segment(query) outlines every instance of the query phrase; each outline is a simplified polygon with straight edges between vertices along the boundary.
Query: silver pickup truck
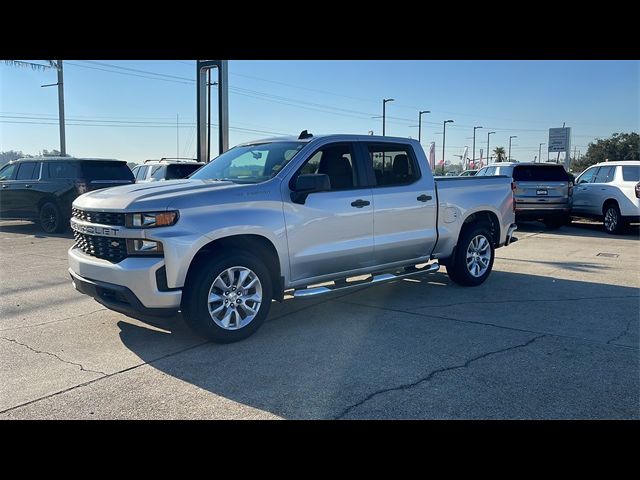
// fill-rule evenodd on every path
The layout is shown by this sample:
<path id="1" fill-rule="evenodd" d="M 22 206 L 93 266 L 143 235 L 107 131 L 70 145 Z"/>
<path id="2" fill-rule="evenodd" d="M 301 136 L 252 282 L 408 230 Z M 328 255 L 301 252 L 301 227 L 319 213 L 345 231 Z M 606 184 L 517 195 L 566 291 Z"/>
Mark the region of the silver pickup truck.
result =
<path id="1" fill-rule="evenodd" d="M 510 244 L 515 227 L 511 178 L 500 176 L 434 179 L 423 150 L 417 141 L 404 138 L 351 135 L 314 136 L 303 131 L 299 137 L 274 138 L 242 144 L 220 155 L 187 179 L 117 187 L 83 194 L 74 201 L 71 223 L 76 243 L 68 252 L 69 270 L 75 288 L 115 311 L 159 315 L 181 312 L 185 321 L 201 335 L 218 342 L 233 342 L 247 337 L 258 329 L 268 314 L 272 300 L 282 301 L 286 291 L 295 297 L 307 297 L 437 271 L 442 263 L 453 282 L 471 287 L 483 283 L 492 271 L 495 248 Z"/>

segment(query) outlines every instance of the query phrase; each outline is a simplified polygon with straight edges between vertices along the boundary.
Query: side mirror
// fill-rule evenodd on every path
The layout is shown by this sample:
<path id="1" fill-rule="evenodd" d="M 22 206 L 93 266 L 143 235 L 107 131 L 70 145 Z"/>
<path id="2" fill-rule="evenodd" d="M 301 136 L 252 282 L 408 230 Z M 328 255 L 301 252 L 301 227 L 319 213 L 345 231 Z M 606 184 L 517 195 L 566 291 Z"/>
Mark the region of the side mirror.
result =
<path id="1" fill-rule="evenodd" d="M 332 190 L 329 176 L 325 174 L 304 174 L 298 176 L 296 180 L 295 185 L 291 194 L 291 198 L 294 203 L 304 204 L 308 195 L 312 193 Z"/>

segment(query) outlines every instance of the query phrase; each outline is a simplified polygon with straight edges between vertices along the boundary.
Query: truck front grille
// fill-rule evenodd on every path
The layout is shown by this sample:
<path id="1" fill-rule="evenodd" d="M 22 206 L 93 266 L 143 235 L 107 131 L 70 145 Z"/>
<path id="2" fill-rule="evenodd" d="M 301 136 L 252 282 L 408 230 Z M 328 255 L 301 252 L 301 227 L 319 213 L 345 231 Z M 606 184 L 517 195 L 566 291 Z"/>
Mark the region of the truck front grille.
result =
<path id="1" fill-rule="evenodd" d="M 98 212 L 82 210 L 77 208 L 72 208 L 72 216 L 77 219 L 97 224 L 105 225 L 124 226 L 125 224 L 125 213 L 109 212 Z"/>
<path id="2" fill-rule="evenodd" d="M 107 260 L 114 263 L 118 263 L 127 257 L 126 239 L 91 235 L 89 235 L 74 231 L 75 245 L 88 255 Z"/>

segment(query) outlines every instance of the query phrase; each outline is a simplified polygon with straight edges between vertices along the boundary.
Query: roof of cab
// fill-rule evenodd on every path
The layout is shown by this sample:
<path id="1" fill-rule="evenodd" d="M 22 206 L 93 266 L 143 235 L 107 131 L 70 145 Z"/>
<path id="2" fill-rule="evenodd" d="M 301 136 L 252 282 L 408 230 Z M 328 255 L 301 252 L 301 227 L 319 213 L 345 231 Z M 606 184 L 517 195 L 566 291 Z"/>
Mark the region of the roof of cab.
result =
<path id="1" fill-rule="evenodd" d="M 246 146 L 266 143 L 287 142 L 291 142 L 310 143 L 317 140 L 331 138 L 337 141 L 372 141 L 395 142 L 400 142 L 404 143 L 411 142 L 417 142 L 417 140 L 404 137 L 397 137 L 370 135 L 354 134 L 322 134 L 320 135 L 315 135 L 300 139 L 299 137 L 293 136 L 286 136 L 272 137 L 249 141 L 240 144 L 237 146 Z"/>
<path id="2" fill-rule="evenodd" d="M 106 158 L 79 157 L 65 156 L 37 156 L 35 157 L 25 157 L 14 160 L 14 162 L 23 161 L 102 161 L 119 162 L 126 163 L 125 160 L 112 159 Z"/>

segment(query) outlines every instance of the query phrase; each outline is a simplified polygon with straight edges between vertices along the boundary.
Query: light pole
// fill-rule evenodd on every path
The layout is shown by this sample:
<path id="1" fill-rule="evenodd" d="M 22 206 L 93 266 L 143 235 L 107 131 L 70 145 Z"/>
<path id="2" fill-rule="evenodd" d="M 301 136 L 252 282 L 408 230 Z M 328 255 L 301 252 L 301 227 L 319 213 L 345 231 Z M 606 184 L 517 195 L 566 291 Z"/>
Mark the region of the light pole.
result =
<path id="1" fill-rule="evenodd" d="M 544 142 L 539 144 L 539 148 L 538 163 L 542 163 L 541 160 L 541 149 L 542 145 L 546 144 Z"/>
<path id="2" fill-rule="evenodd" d="M 451 120 L 445 120 L 443 123 L 443 149 L 442 168 L 442 173 L 444 176 L 445 156 L 445 148 L 446 128 L 446 124 L 448 123 L 452 123 L 455 121 Z"/>
<path id="3" fill-rule="evenodd" d="M 511 141 L 513 138 L 517 138 L 517 136 L 510 136 L 509 139 L 509 148 L 508 157 L 508 161 L 511 161 Z"/>
<path id="4" fill-rule="evenodd" d="M 393 97 L 389 99 L 383 99 L 383 122 L 382 135 L 385 136 L 385 131 L 386 113 L 386 103 L 394 101 Z"/>
<path id="5" fill-rule="evenodd" d="M 63 69 L 63 65 L 62 60 L 57 60 L 57 67 L 56 65 L 58 82 L 54 84 L 41 85 L 41 87 L 58 86 L 59 117 L 60 145 L 60 152 L 61 156 L 66 156 L 66 146 L 65 129 L 64 106 Z"/>
<path id="6" fill-rule="evenodd" d="M 492 132 L 488 132 L 487 137 L 487 165 L 489 165 L 490 161 L 490 135 L 497 133 L 494 131 Z"/>
<path id="7" fill-rule="evenodd" d="M 427 113 L 431 113 L 431 112 L 427 110 L 425 111 L 419 111 L 419 123 L 418 127 L 419 129 L 418 136 L 419 144 L 421 141 L 421 119 L 423 114 Z"/>
<path id="8" fill-rule="evenodd" d="M 475 167 L 475 143 L 476 129 L 480 129 L 484 127 L 481 126 L 474 126 L 473 129 L 473 142 L 472 159 L 473 162 Z"/>

